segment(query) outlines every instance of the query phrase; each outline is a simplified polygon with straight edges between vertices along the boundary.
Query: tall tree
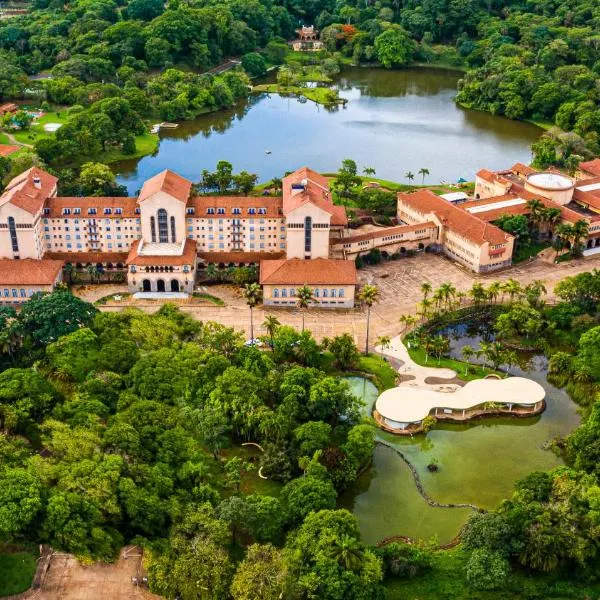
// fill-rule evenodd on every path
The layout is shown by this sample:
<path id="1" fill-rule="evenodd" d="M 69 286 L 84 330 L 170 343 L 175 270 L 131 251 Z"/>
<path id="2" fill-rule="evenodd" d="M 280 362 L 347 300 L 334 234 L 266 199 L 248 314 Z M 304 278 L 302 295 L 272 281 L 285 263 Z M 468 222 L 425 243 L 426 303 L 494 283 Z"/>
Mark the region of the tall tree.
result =
<path id="1" fill-rule="evenodd" d="M 367 323 L 366 332 L 365 355 L 368 355 L 369 351 L 369 342 L 370 320 L 371 308 L 373 304 L 379 301 L 379 290 L 376 285 L 365 284 L 362 289 L 359 295 L 359 299 L 367 306 Z"/>

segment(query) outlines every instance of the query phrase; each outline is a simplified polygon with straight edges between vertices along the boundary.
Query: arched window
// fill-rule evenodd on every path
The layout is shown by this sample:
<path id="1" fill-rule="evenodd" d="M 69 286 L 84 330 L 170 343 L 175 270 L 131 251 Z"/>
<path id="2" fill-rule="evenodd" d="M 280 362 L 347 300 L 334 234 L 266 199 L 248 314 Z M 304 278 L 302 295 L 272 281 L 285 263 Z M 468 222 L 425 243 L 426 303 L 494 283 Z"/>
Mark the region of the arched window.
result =
<path id="1" fill-rule="evenodd" d="M 13 252 L 18 252 L 19 250 L 15 223 L 14 219 L 11 215 L 8 219 L 8 224 Z"/>
<path id="2" fill-rule="evenodd" d="M 171 233 L 171 241 L 172 243 L 176 243 L 176 234 L 175 221 L 175 217 L 171 215 L 170 219 Z"/>
<path id="3" fill-rule="evenodd" d="M 158 231 L 158 241 L 161 243 L 168 243 L 169 240 L 168 235 L 168 218 L 167 211 L 161 208 L 157 211 Z"/>
<path id="4" fill-rule="evenodd" d="M 311 252 L 312 240 L 312 219 L 310 216 L 306 216 L 304 221 L 305 235 L 305 252 Z"/>
<path id="5" fill-rule="evenodd" d="M 151 215 L 150 220 L 151 236 L 151 240 L 154 244 L 156 241 L 156 228 L 155 217 Z"/>

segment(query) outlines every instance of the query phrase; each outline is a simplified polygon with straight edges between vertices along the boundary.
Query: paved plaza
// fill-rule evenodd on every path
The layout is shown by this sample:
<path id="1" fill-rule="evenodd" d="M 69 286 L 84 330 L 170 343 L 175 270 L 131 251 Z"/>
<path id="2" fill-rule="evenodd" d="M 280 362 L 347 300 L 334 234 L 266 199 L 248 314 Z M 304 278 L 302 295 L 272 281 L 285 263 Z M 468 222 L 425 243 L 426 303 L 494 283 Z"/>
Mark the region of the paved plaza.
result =
<path id="1" fill-rule="evenodd" d="M 600 267 L 600 255 L 555 265 L 539 260 L 513 267 L 502 272 L 488 275 L 476 275 L 442 256 L 423 252 L 415 257 L 392 261 L 359 270 L 360 284 L 371 283 L 379 287 L 381 299 L 372 309 L 371 324 L 371 338 L 373 342 L 380 335 L 396 336 L 403 329 L 398 320 L 401 315 L 415 312 L 417 303 L 423 298 L 420 289 L 423 282 L 429 282 L 434 288 L 445 282 L 450 282 L 460 291 L 468 291 L 476 280 L 487 286 L 492 282 L 514 278 L 524 285 L 538 279 L 544 281 L 551 298 L 554 285 L 567 276 Z M 221 307 L 209 304 L 200 305 L 193 299 L 177 303 L 182 310 L 203 321 L 214 321 L 249 332 L 249 312 L 244 300 L 234 286 L 208 286 L 207 291 L 225 300 L 225 306 Z M 341 310 L 307 309 L 305 317 L 306 328 L 311 330 L 317 339 L 335 336 L 346 332 L 352 335 L 359 346 L 364 347 L 366 320 L 365 310 L 359 308 L 352 310 Z M 299 310 L 287 308 L 258 308 L 254 310 L 255 335 L 264 333 L 260 326 L 266 314 L 274 314 L 284 324 L 300 328 L 301 324 L 301 315 Z M 109 294 L 127 291 L 125 286 L 105 285 L 89 287 L 75 291 L 83 298 L 92 301 Z M 148 312 L 155 312 L 161 304 L 156 301 L 146 302 L 137 300 L 130 304 Z M 122 310 L 128 304 L 108 305 L 99 308 L 108 311 Z"/>

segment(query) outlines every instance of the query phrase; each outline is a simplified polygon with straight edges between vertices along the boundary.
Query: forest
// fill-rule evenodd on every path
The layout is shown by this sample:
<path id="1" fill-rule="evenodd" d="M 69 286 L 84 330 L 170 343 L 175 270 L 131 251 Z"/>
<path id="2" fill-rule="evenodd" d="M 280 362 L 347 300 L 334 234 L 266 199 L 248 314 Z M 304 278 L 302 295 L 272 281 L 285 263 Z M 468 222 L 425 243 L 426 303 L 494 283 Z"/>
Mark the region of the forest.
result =
<path id="1" fill-rule="evenodd" d="M 142 130 L 141 120 L 155 115 L 169 120 L 191 118 L 199 113 L 231 105 L 248 93 L 248 77 L 263 74 L 267 66 L 307 59 L 289 51 L 286 42 L 300 23 L 316 25 L 326 48 L 319 59 L 333 58 L 340 63 L 371 64 L 391 68 L 428 63 L 465 69 L 456 100 L 464 106 L 542 123 L 549 130 L 534 147 L 538 166 L 553 164 L 570 168 L 579 160 L 600 153 L 600 116 L 598 79 L 600 70 L 600 6 L 588 0 L 507 1 L 407 0 L 350 1 L 267 0 L 171 1 L 165 4 L 157 0 L 78 0 L 67 4 L 59 0 L 34 0 L 30 14 L 0 22 L 0 100 L 25 97 L 75 107 L 63 134 L 40 143 L 39 152 L 46 160 L 69 164 L 80 149 L 92 144 L 89 155 L 111 143 L 132 152 L 132 138 Z M 230 57 L 242 57 L 242 68 L 218 76 L 208 70 Z M 51 79 L 28 79 L 39 72 L 51 75 Z"/>
<path id="2" fill-rule="evenodd" d="M 167 598 L 214 600 L 417 598 L 426 589 L 431 598 L 503 598 L 506 590 L 521 598 L 573 597 L 597 588 L 599 511 L 600 383 L 600 329 L 597 309 L 600 298 L 600 273 L 595 271 L 566 278 L 556 288 L 559 304 L 545 305 L 543 285 L 475 284 L 470 292 L 475 307 L 495 306 L 494 328 L 501 343 L 541 348 L 550 359 L 550 379 L 565 387 L 583 408 L 583 423 L 565 440 L 553 441 L 567 465 L 550 472 L 535 472 L 515 484 L 514 495 L 493 511 L 475 513 L 464 528 L 458 550 L 438 551 L 434 540 L 409 544 L 399 540 L 377 548 L 362 542 L 356 517 L 338 505 L 338 496 L 370 465 L 377 431 L 339 374 L 369 371 L 348 334 L 318 343 L 310 333 L 284 326 L 272 315 L 265 319 L 264 349 L 245 345 L 242 333 L 215 323 L 196 321 L 168 303 L 151 315 L 132 308 L 116 313 L 102 312 L 64 290 L 32 297 L 18 313 L 7 307 L 0 308 L 0 548 L 45 543 L 87 561 L 112 561 L 125 543 L 144 547 L 151 590 Z M 455 319 L 452 286 L 445 286 L 444 295 L 426 289 L 426 330 L 436 330 Z M 382 390 L 390 385 L 377 376 L 386 363 L 380 362 L 371 375 Z M 453 567 L 450 596 L 444 568 Z M 412 336 L 419 346 L 418 330 Z"/>

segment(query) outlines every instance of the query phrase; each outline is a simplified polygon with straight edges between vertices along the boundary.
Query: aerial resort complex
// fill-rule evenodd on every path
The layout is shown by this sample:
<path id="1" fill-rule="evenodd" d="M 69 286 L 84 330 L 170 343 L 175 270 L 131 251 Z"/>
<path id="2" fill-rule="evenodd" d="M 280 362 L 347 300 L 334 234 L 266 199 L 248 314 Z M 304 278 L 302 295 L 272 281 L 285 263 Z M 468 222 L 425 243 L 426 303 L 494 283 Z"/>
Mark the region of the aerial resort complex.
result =
<path id="1" fill-rule="evenodd" d="M 0 0 L 0 600 L 600 600 L 600 0 Z"/>
<path id="2" fill-rule="evenodd" d="M 397 225 L 374 227 L 364 232 L 350 228 L 345 206 L 334 204 L 329 179 L 305 166 L 284 177 L 281 196 L 211 196 L 194 194 L 192 182 L 170 171 L 164 171 L 144 182 L 138 197 L 58 197 L 57 178 L 36 166 L 11 180 L 0 197 L 0 301 L 8 305 L 21 302 L 37 290 L 47 289 L 61 280 L 54 267 L 60 261 L 80 269 L 92 264 L 103 271 L 126 271 L 129 291 L 142 298 L 144 294 L 174 294 L 179 298 L 193 293 L 199 277 L 209 265 L 259 267 L 265 305 L 296 307 L 296 288 L 306 285 L 314 290 L 313 305 L 323 308 L 353 308 L 357 283 L 355 260 L 377 249 L 385 255 L 424 250 L 442 254 L 474 272 L 483 274 L 511 267 L 516 239 L 493 223 L 505 215 L 527 215 L 538 207 L 556 212 L 552 220 L 540 223 L 541 237 L 551 240 L 559 224 L 585 223 L 584 256 L 600 252 L 600 175 L 594 175 L 596 163 L 582 164 L 578 179 L 553 171 L 541 172 L 521 164 L 499 172 L 478 171 L 472 198 L 463 193 L 439 195 L 428 189 L 397 193 Z"/>

